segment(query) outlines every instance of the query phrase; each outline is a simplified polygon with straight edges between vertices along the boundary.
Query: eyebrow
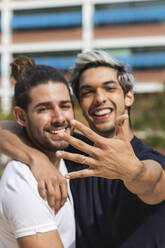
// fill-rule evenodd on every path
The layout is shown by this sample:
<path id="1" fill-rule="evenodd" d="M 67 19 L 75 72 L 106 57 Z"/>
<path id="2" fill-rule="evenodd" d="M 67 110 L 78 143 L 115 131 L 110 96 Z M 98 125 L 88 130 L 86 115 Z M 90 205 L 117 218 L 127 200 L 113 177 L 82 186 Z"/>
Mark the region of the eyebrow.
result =
<path id="1" fill-rule="evenodd" d="M 51 102 L 43 102 L 36 104 L 33 109 L 36 109 L 41 106 L 50 106 L 51 104 Z M 71 100 L 64 100 L 59 102 L 61 103 L 59 104 L 65 104 L 72 103 Z"/>
<path id="2" fill-rule="evenodd" d="M 117 81 L 113 80 L 108 80 L 110 81 L 103 82 L 103 86 L 104 84 L 105 86 L 111 84 L 117 84 Z M 88 84 L 80 86 L 80 89 L 79 90 L 87 89 L 92 87 L 92 85 L 89 85 Z"/>

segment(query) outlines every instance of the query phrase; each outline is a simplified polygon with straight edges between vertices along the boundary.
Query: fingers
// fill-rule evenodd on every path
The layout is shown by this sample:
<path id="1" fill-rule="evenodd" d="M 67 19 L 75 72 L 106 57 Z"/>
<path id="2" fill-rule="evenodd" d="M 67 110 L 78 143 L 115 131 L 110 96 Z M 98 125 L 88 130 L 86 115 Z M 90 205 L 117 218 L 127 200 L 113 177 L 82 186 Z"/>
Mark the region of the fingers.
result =
<path id="1" fill-rule="evenodd" d="M 94 148 L 94 146 L 89 145 L 81 140 L 69 135 L 65 133 L 59 133 L 58 135 L 63 139 L 73 146 L 74 147 L 79 150 L 83 152 L 92 156 L 95 154 L 93 153 L 97 153 L 97 148 Z"/>
<path id="2" fill-rule="evenodd" d="M 38 183 L 38 188 L 40 196 L 45 200 L 47 200 L 50 207 L 56 210 L 56 213 L 64 204 L 67 199 L 68 192 L 67 189 L 67 183 L 66 179 L 59 171 L 50 161 L 45 155 L 40 158 L 41 157 L 36 157 L 36 158 L 31 166 L 31 168 L 32 172 L 36 179 Z"/>
<path id="3" fill-rule="evenodd" d="M 80 164 L 85 164 L 91 166 L 89 167 L 93 167 L 94 163 L 95 160 L 93 158 L 89 157 L 74 153 L 71 153 L 63 151 L 57 151 L 56 154 L 57 157 L 60 158 L 61 158 L 73 161 Z M 96 162 L 95 165 L 96 167 Z"/>
<path id="4" fill-rule="evenodd" d="M 50 207 L 56 211 L 54 212 L 58 212 L 61 207 L 63 206 L 66 201 L 68 196 L 67 183 L 66 178 L 60 175 L 60 177 L 54 175 L 53 180 L 52 179 L 52 178 L 46 181 L 38 181 L 38 188 L 40 196 L 45 200 L 47 200 Z"/>
<path id="5" fill-rule="evenodd" d="M 98 145 L 99 147 L 100 143 L 102 144 L 102 142 L 99 141 L 105 138 L 103 138 L 103 137 L 97 134 L 92 130 L 80 122 L 76 120 L 72 120 L 71 123 L 71 125 L 82 133 L 97 145 Z"/>
<path id="6" fill-rule="evenodd" d="M 65 178 L 64 177 L 62 184 L 60 185 L 61 193 L 61 205 L 62 207 L 65 203 L 67 199 L 68 195 L 67 182 Z"/>
<path id="7" fill-rule="evenodd" d="M 63 185 L 59 185 L 59 183 L 57 181 L 53 184 L 49 182 L 47 184 L 47 197 L 48 203 L 51 208 L 55 210 L 56 214 L 59 210 L 64 204 L 67 198 L 67 183 L 65 177 L 64 180 L 66 183 L 61 184 Z"/>
<path id="8" fill-rule="evenodd" d="M 128 120 L 128 115 L 126 114 L 124 114 L 120 116 L 116 119 L 115 124 L 115 129 L 116 137 L 122 138 L 126 138 L 124 130 L 124 125 L 123 125 L 125 120 Z"/>
<path id="9" fill-rule="evenodd" d="M 93 176 L 97 176 L 95 174 L 95 170 L 89 169 L 86 169 L 82 170 L 75 172 L 68 173 L 65 177 L 68 179 L 81 178 Z"/>
<path id="10" fill-rule="evenodd" d="M 44 199 L 42 200 L 47 200 L 47 192 L 45 182 L 41 180 L 38 180 L 38 189 L 40 196 Z"/>
<path id="11" fill-rule="evenodd" d="M 47 185 L 47 198 L 49 206 L 53 209 L 55 209 L 55 211 L 58 211 L 59 207 L 59 203 L 60 199 L 61 199 L 59 186 L 56 184 L 54 188 L 54 185 L 50 182 L 48 180 Z"/>

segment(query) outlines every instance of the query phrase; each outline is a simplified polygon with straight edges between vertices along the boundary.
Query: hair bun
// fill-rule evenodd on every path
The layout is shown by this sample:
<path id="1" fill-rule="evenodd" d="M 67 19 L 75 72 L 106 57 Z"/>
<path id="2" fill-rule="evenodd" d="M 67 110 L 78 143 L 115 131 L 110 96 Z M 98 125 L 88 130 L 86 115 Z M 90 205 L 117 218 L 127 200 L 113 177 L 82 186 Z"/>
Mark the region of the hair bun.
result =
<path id="1" fill-rule="evenodd" d="M 17 80 L 24 70 L 30 67 L 35 65 L 35 61 L 31 58 L 26 56 L 18 56 L 14 61 L 10 63 L 11 69 L 11 77 L 13 77 L 17 82 Z"/>

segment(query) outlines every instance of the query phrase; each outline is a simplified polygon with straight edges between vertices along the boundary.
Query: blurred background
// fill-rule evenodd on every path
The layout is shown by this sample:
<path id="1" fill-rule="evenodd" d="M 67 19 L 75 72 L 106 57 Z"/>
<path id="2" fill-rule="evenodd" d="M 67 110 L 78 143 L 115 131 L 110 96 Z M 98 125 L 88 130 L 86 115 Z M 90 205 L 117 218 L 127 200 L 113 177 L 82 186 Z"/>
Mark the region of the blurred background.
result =
<path id="1" fill-rule="evenodd" d="M 0 46 L 0 120 L 13 119 L 12 110 L 13 83 L 10 79 L 10 69 L 9 64 L 14 58 L 20 55 L 26 55 L 35 59 L 36 63 L 44 64 L 54 66 L 65 72 L 72 66 L 78 53 L 87 49 L 101 49 L 106 51 L 123 62 L 131 66 L 136 82 L 135 93 L 135 101 L 131 115 L 133 128 L 138 137 L 151 146 L 165 154 L 165 0 L 0 0 L 0 25 L 1 23 L 0 37 L 1 41 Z M 75 99 L 76 118 L 85 123 L 78 105 Z M 1 156 L 0 166 L 6 164 L 6 157 Z"/>

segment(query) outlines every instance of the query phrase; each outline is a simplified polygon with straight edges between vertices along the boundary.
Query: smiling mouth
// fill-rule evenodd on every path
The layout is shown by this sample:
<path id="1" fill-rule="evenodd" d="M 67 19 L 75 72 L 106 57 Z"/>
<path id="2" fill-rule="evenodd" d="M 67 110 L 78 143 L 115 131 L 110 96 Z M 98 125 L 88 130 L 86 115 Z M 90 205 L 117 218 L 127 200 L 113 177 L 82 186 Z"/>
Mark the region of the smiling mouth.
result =
<path id="1" fill-rule="evenodd" d="M 63 129 L 53 130 L 45 130 L 48 132 L 52 134 L 56 134 L 63 133 L 65 132 L 67 128 L 61 128 Z"/>
<path id="2" fill-rule="evenodd" d="M 65 132 L 65 129 L 60 129 L 62 130 L 52 130 L 51 133 L 56 134 Z"/>
<path id="3" fill-rule="evenodd" d="M 97 111 L 93 112 L 93 116 L 98 117 L 103 117 L 109 114 L 114 110 L 112 109 L 103 109 L 99 110 L 95 110 Z"/>

